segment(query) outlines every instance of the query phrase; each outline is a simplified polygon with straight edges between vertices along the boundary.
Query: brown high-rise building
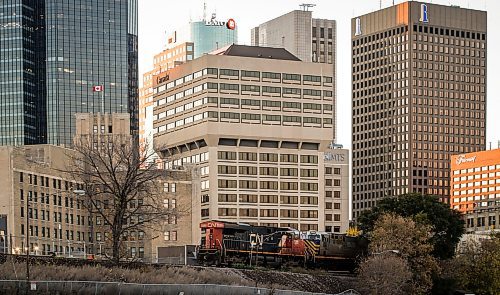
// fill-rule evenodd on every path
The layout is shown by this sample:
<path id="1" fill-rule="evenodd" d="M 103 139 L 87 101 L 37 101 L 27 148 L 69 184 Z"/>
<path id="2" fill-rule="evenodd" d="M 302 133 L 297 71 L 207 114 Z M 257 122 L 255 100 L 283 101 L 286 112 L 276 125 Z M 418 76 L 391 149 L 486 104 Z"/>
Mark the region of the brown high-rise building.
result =
<path id="1" fill-rule="evenodd" d="M 413 2 L 407 2 L 352 19 L 352 53 L 353 185 L 353 217 L 357 218 L 361 211 L 374 207 L 381 198 L 412 192 L 418 192 L 437 195 L 448 201 L 450 188 L 450 155 L 484 150 L 485 144 L 486 116 L 486 12 L 456 7 Z"/>

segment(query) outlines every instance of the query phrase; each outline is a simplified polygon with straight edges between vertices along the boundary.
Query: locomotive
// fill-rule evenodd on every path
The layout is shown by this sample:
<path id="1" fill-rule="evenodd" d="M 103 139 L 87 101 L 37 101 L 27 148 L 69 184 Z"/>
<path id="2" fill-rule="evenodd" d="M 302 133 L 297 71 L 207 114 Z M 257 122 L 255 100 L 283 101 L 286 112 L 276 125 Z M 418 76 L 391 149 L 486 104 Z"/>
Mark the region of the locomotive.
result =
<path id="1" fill-rule="evenodd" d="M 201 223 L 202 236 L 201 243 L 197 248 L 196 255 L 198 263 L 205 265 L 226 265 L 230 266 L 234 263 L 277 267 L 288 266 L 320 267 L 337 270 L 353 270 L 358 257 L 366 253 L 368 243 L 365 237 L 333 233 L 322 233 L 310 231 L 306 232 L 300 232 L 291 228 L 285 228 L 249 225 L 249 224 L 220 221 L 207 221 Z"/>

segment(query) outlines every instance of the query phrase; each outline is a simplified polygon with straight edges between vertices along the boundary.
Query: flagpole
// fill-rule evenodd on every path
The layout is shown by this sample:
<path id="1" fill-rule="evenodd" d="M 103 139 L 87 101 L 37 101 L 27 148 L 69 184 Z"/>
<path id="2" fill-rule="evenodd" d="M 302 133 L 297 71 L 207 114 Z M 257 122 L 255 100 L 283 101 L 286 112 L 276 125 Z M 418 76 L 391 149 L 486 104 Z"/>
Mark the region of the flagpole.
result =
<path id="1" fill-rule="evenodd" d="M 102 87 L 101 96 L 101 109 L 103 116 L 104 114 L 104 87 Z"/>

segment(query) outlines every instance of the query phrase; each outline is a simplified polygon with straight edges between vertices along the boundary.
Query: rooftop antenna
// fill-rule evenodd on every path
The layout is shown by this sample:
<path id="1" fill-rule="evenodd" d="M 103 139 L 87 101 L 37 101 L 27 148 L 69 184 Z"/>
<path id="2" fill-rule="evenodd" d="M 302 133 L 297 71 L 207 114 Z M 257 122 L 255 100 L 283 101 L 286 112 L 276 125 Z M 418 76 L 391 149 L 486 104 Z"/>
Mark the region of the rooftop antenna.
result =
<path id="1" fill-rule="evenodd" d="M 206 21 L 206 10 L 207 6 L 206 5 L 206 1 L 204 1 L 203 12 L 203 21 L 207 22 Z"/>
<path id="2" fill-rule="evenodd" d="M 303 8 L 301 9 L 304 11 L 308 11 L 310 10 L 308 9 L 316 6 L 316 4 L 312 4 L 305 3 L 298 5 Z"/>

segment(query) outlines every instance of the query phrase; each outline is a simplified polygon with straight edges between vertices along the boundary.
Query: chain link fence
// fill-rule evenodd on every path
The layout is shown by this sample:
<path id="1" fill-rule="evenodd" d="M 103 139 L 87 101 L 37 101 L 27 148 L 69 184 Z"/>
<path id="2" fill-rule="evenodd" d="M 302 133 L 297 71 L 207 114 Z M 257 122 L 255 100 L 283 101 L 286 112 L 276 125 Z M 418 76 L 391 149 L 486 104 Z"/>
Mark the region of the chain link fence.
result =
<path id="1" fill-rule="evenodd" d="M 195 294 L 212 295 L 218 295 L 222 294 L 233 295 L 302 295 L 328 295 L 324 293 L 315 293 L 298 291 L 270 289 L 244 286 L 217 285 L 209 284 L 144 284 L 113 282 L 83 281 L 33 281 L 28 284 L 25 280 L 0 280 L 0 293 L 3 294 L 101 294 L 118 294 L 122 295 L 135 294 L 152 294 L 185 295 Z M 347 290 L 337 295 L 358 295 L 361 294 L 353 290 Z"/>

